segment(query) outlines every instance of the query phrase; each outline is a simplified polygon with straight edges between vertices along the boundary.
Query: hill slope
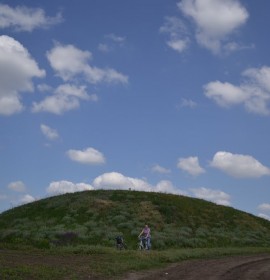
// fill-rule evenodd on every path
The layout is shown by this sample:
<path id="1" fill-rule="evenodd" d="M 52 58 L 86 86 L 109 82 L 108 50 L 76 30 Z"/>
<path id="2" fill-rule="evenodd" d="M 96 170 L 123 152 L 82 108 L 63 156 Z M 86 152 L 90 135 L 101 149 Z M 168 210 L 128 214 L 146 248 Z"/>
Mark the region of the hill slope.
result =
<path id="1" fill-rule="evenodd" d="M 112 190 L 96 190 L 62 195 L 48 198 L 9 210 L 0 215 L 0 242 L 10 243 L 29 244 L 39 247 L 48 247 L 56 245 L 83 244 L 113 246 L 115 236 L 120 234 L 124 236 L 129 248 L 136 248 L 137 236 L 146 222 L 150 225 L 152 232 L 153 248 L 202 247 L 229 246 L 270 246 L 270 222 L 252 215 L 224 206 L 219 206 L 213 203 L 198 199 L 168 194 Z"/>

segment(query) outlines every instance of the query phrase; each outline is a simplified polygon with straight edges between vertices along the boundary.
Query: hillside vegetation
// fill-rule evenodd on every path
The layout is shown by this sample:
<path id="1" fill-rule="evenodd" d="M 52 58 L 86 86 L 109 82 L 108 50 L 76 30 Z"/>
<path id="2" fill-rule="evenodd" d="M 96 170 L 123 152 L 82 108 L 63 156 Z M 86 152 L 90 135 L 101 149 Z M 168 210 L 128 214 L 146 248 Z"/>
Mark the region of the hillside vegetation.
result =
<path id="1" fill-rule="evenodd" d="M 115 243 L 115 237 L 120 234 L 124 236 L 129 249 L 136 249 L 137 237 L 146 222 L 151 227 L 153 248 L 157 249 L 174 248 L 225 247 L 270 246 L 270 222 L 247 213 L 236 210 L 230 207 L 220 206 L 213 203 L 198 199 L 175 195 L 132 191 L 106 190 L 95 190 L 61 195 L 44 199 L 6 211 L 0 215 L 0 243 L 10 245 L 29 245 L 41 248 L 49 248 L 53 246 L 80 245 L 98 245 L 112 247 Z"/>

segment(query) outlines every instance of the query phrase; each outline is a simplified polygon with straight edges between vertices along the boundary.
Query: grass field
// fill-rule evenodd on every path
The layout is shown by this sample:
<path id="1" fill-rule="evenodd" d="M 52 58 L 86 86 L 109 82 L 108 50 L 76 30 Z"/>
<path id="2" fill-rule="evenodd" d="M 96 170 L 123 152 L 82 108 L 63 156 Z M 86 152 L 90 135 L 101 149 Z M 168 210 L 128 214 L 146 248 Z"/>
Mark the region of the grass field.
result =
<path id="1" fill-rule="evenodd" d="M 124 279 L 127 274 L 131 272 L 135 272 L 164 267 L 170 264 L 190 259 L 213 258 L 217 258 L 230 255 L 246 255 L 262 253 L 270 253 L 270 249 L 266 248 L 225 248 L 181 249 L 174 249 L 158 251 L 140 251 L 130 250 L 120 251 L 110 248 L 96 246 L 80 247 L 68 247 L 55 250 L 44 250 L 27 248 L 14 250 L 1 249 L 0 264 L 0 279 L 15 280 L 38 279 L 58 280 L 65 279 Z"/>

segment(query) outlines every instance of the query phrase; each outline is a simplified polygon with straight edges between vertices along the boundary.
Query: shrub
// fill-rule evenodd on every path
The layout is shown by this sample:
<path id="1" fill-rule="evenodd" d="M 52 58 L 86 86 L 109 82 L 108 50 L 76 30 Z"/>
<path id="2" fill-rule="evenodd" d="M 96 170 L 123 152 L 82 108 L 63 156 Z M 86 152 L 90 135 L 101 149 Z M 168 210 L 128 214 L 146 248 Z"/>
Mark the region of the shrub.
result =
<path id="1" fill-rule="evenodd" d="M 57 233 L 55 236 L 56 240 L 53 241 L 53 243 L 54 245 L 63 246 L 74 244 L 78 239 L 78 237 L 77 233 L 73 232 L 60 232 L 62 233 Z"/>
<path id="2" fill-rule="evenodd" d="M 112 218 L 112 222 L 117 224 L 126 222 L 127 220 L 127 218 L 125 216 L 121 215 L 117 215 Z"/>
<path id="3" fill-rule="evenodd" d="M 69 225 L 74 223 L 75 221 L 76 223 L 76 219 L 70 216 L 71 215 L 67 215 L 63 217 L 61 221 L 63 223 L 66 225 Z"/>
<path id="4" fill-rule="evenodd" d="M 210 231 L 209 233 L 208 229 L 200 227 L 196 230 L 196 233 L 195 234 L 197 238 L 208 238 L 209 234 L 210 236 Z"/>
<path id="5" fill-rule="evenodd" d="M 178 234 L 180 238 L 183 237 L 191 237 L 193 235 L 193 231 L 192 228 L 185 226 L 186 227 L 182 227 L 179 229 L 179 233 Z"/>

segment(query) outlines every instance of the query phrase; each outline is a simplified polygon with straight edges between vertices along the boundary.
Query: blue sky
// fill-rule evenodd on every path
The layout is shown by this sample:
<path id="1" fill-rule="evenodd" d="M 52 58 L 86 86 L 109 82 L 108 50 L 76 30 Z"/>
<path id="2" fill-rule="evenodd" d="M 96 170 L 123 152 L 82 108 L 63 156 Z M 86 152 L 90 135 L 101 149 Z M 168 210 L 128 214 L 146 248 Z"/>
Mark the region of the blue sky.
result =
<path id="1" fill-rule="evenodd" d="M 201 198 L 232 207 L 270 219 L 270 160 L 269 155 L 270 129 L 270 67 L 268 27 L 270 2 L 266 0 L 257 1 L 217 0 L 159 0 L 137 1 L 126 0 L 32 1 L 13 1 L 0 1 L 0 206 L 0 212 L 18 205 L 61 193 L 97 189 L 128 189 L 174 193 Z"/>

